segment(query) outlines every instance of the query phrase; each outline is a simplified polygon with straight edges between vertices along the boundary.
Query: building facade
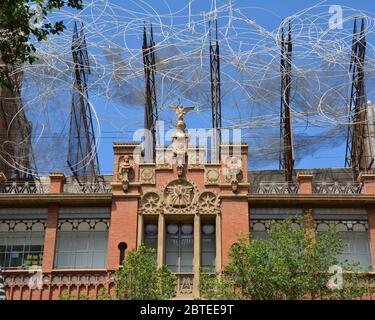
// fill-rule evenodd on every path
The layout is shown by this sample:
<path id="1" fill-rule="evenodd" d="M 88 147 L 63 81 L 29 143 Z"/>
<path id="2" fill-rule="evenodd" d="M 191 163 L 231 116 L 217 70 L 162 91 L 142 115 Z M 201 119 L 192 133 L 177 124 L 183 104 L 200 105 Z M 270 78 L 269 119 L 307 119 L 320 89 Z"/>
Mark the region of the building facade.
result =
<path id="1" fill-rule="evenodd" d="M 158 265 L 165 265 L 177 275 L 177 297 L 198 298 L 199 271 L 203 267 L 213 271 L 220 271 L 229 260 L 228 253 L 230 246 L 242 235 L 249 235 L 254 238 L 266 238 L 267 220 L 303 215 L 312 210 L 317 232 L 331 225 L 338 225 L 346 245 L 341 259 L 358 260 L 365 266 L 375 266 L 375 173 L 361 173 L 359 181 L 353 182 L 350 169 L 320 169 L 305 171 L 297 171 L 296 183 L 284 183 L 282 171 L 247 171 L 248 148 L 247 144 L 233 144 L 221 145 L 221 152 L 219 161 L 205 161 L 205 148 L 189 148 L 183 120 L 179 118 L 172 148 L 160 148 L 156 150 L 156 161 L 152 163 L 142 163 L 142 153 L 138 144 L 128 143 L 114 143 L 114 168 L 113 175 L 105 177 L 106 182 L 101 184 L 80 186 L 62 173 L 54 172 L 37 184 L 22 182 L 2 182 L 0 189 L 0 262 L 7 299 L 23 300 L 58 299 L 65 294 L 77 295 L 82 294 L 95 298 L 102 292 L 113 292 L 116 273 L 127 253 L 143 243 L 156 249 Z"/>

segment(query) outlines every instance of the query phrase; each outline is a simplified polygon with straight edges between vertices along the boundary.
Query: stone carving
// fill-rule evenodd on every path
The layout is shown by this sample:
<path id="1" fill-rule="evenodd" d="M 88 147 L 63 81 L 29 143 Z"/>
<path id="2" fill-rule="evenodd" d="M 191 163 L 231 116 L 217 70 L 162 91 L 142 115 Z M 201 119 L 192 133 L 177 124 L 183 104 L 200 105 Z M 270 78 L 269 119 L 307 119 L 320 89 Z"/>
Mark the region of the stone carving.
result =
<path id="1" fill-rule="evenodd" d="M 139 212 L 142 214 L 157 214 L 161 213 L 168 214 L 216 214 L 220 213 L 220 201 L 218 195 L 211 191 L 205 190 L 200 193 L 195 184 L 191 181 L 184 179 L 178 179 L 170 181 L 160 192 L 155 191 L 150 191 L 144 194 L 141 199 Z"/>
<path id="2" fill-rule="evenodd" d="M 224 173 L 227 181 L 231 183 L 231 185 L 233 193 L 236 193 L 238 190 L 238 186 L 239 182 L 243 180 L 242 166 L 242 162 L 241 158 L 234 156 L 230 156 L 226 158 L 225 163 L 225 171 Z"/>
<path id="3" fill-rule="evenodd" d="M 194 109 L 194 107 L 184 107 L 181 105 L 177 105 L 171 109 L 173 109 L 177 115 L 178 119 L 176 125 L 176 131 L 172 137 L 172 148 L 173 154 L 176 160 L 177 166 L 177 173 L 179 178 L 182 178 L 184 171 L 184 166 L 186 162 L 186 157 L 188 149 L 188 145 L 189 137 L 185 131 L 186 125 L 183 118 L 186 113 Z"/>
<path id="4" fill-rule="evenodd" d="M 177 164 L 177 174 L 179 178 L 183 178 L 182 177 L 184 173 L 184 165 L 182 164 Z"/>
<path id="5" fill-rule="evenodd" d="M 155 184 L 155 169 L 152 167 L 141 167 L 140 170 L 140 182 L 143 184 Z"/>
<path id="6" fill-rule="evenodd" d="M 160 212 L 160 204 L 161 206 L 160 199 L 160 195 L 156 192 L 152 191 L 144 194 L 141 200 L 141 203 L 142 213 L 147 214 L 156 214 Z"/>
<path id="7" fill-rule="evenodd" d="M 191 295 L 193 292 L 193 275 L 188 275 L 180 274 L 178 275 L 177 276 L 177 281 L 176 290 L 177 296 Z"/>
<path id="8" fill-rule="evenodd" d="M 122 182 L 122 185 L 124 192 L 127 192 L 129 187 L 129 182 L 133 180 L 135 176 L 134 166 L 134 162 L 131 156 L 127 155 L 120 157 L 119 162 L 118 176 L 120 181 Z"/>
<path id="9" fill-rule="evenodd" d="M 208 185 L 218 184 L 219 183 L 219 179 L 220 175 L 219 168 L 205 168 L 205 184 Z"/>
<path id="10" fill-rule="evenodd" d="M 165 188 L 165 200 L 167 205 L 176 208 L 184 208 L 189 206 L 192 202 L 194 195 L 194 187 L 189 181 L 185 180 L 176 180 L 171 183 Z"/>
<path id="11" fill-rule="evenodd" d="M 200 194 L 200 195 L 198 200 L 200 213 L 212 214 L 216 214 L 220 212 L 220 202 L 218 196 L 214 193 L 210 191 L 205 191 Z"/>
<path id="12" fill-rule="evenodd" d="M 186 125 L 183 118 L 189 111 L 194 110 L 194 107 L 185 107 L 181 105 L 176 105 L 178 106 L 172 107 L 172 109 L 176 114 L 178 118 L 176 125 L 177 130 L 183 132 L 185 132 Z"/>
<path id="13" fill-rule="evenodd" d="M 8 180 L 7 179 L 5 175 L 1 170 L 0 173 L 0 184 L 4 183 Z"/>

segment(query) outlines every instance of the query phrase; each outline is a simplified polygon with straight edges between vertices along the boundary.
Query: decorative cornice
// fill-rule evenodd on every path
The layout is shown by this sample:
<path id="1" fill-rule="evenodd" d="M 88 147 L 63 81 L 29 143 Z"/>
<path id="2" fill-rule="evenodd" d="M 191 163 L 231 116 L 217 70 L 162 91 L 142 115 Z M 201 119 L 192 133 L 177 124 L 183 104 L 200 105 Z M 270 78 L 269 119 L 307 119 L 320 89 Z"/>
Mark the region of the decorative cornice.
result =
<path id="1" fill-rule="evenodd" d="M 360 172 L 359 177 L 358 175 L 358 180 L 359 182 L 363 182 L 371 180 L 375 180 L 375 172 L 373 171 L 369 171 L 371 172 Z"/>
<path id="2" fill-rule="evenodd" d="M 123 199 L 135 198 L 137 199 L 141 197 L 141 194 L 139 193 L 114 193 L 113 195 L 113 199 L 118 199 L 125 198 Z"/>
<path id="3" fill-rule="evenodd" d="M 248 199 L 250 206 L 254 205 L 257 206 L 298 206 L 305 204 L 316 206 L 322 206 L 349 207 L 347 206 L 357 207 L 369 205 L 375 205 L 375 195 L 357 194 L 327 194 L 323 195 L 319 194 L 248 194 Z"/>
<path id="4" fill-rule="evenodd" d="M 92 204 L 111 204 L 113 195 L 110 193 L 81 194 L 74 194 L 54 193 L 49 194 L 0 194 L 0 206 L 22 206 L 20 207 L 47 205 L 52 203 L 61 204 L 75 204 L 85 205 Z"/>

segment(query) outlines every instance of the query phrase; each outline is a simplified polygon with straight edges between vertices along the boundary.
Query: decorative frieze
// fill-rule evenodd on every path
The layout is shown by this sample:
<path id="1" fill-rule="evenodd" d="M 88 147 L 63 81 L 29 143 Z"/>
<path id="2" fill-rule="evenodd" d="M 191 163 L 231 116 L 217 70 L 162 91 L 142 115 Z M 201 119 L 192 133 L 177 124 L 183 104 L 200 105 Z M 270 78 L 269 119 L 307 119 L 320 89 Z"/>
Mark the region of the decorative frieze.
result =
<path id="1" fill-rule="evenodd" d="M 44 231 L 46 226 L 46 220 L 36 220 L 32 219 L 34 220 L 0 220 L 0 232 L 25 231 Z"/>
<path id="2" fill-rule="evenodd" d="M 218 195 L 211 191 L 205 190 L 200 192 L 194 182 L 184 179 L 177 179 L 169 182 L 160 192 L 156 191 L 147 191 L 142 197 L 140 203 L 140 214 L 158 214 L 162 213 L 167 214 L 218 214 L 220 211 L 220 203 Z"/>
<path id="3" fill-rule="evenodd" d="M 63 231 L 105 231 L 109 229 L 109 219 L 62 219 L 64 220 L 59 220 L 58 226 L 58 230 Z"/>

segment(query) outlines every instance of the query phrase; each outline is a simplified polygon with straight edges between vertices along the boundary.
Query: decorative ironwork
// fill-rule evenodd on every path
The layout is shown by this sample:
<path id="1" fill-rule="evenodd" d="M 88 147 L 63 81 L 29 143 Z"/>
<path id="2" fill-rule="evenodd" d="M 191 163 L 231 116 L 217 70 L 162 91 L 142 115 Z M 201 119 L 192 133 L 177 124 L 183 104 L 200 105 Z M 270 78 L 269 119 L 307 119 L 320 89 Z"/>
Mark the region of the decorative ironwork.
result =
<path id="1" fill-rule="evenodd" d="M 325 194 L 360 194 L 362 189 L 362 183 L 356 182 L 341 183 L 333 182 L 314 182 L 313 187 L 313 191 L 314 193 Z"/>
<path id="2" fill-rule="evenodd" d="M 0 272 L 0 301 L 2 300 L 6 300 L 6 294 L 4 288 L 4 283 L 2 274 Z"/>
<path id="3" fill-rule="evenodd" d="M 218 34 L 218 30 L 217 19 L 215 18 L 215 33 L 216 38 L 215 41 L 215 45 L 216 46 L 212 45 L 211 26 L 211 21 L 209 21 L 210 55 L 210 74 L 211 96 L 212 120 L 212 125 L 214 132 L 214 159 L 212 160 L 217 161 L 219 158 L 219 149 L 221 142 L 221 130 L 222 126 L 221 105 L 221 97 L 220 60 L 220 56 Z"/>
<path id="4" fill-rule="evenodd" d="M 289 22 L 288 37 L 286 41 L 284 38 L 284 27 L 281 28 L 281 61 L 280 65 L 281 81 L 281 95 L 280 118 L 280 154 L 279 165 L 280 169 L 284 170 L 285 176 L 285 181 L 289 182 L 293 182 L 294 154 L 293 138 L 292 129 L 292 112 L 290 107 L 291 93 L 291 84 L 292 62 L 292 48 L 291 27 L 290 20 Z"/>
<path id="5" fill-rule="evenodd" d="M 270 230 L 270 223 L 273 221 L 281 221 L 284 219 L 252 219 L 250 223 L 251 231 L 265 232 Z M 296 219 L 292 219 L 292 226 L 296 227 L 294 228 L 299 228 L 303 226 L 297 221 L 299 220 Z"/>
<path id="6" fill-rule="evenodd" d="M 366 51 L 365 18 L 362 18 L 361 29 L 359 33 L 357 29 L 357 19 L 355 18 L 354 23 L 352 47 L 351 57 L 349 71 L 351 73 L 352 79 L 350 98 L 349 114 L 345 164 L 346 167 L 352 167 L 353 172 L 355 179 L 361 171 L 370 170 L 374 160 L 369 131 L 368 114 L 368 109 L 366 96 L 365 69 L 365 55 Z"/>
<path id="7" fill-rule="evenodd" d="M 262 194 L 297 194 L 299 191 L 299 184 L 295 183 L 281 182 L 283 183 L 267 182 L 263 182 L 259 184 L 259 189 L 258 187 L 257 193 Z"/>
<path id="8" fill-rule="evenodd" d="M 58 230 L 68 231 L 85 230 L 87 229 L 93 231 L 97 230 L 98 231 L 108 230 L 109 228 L 109 220 L 107 219 L 66 219 L 62 220 L 59 220 L 58 226 Z"/>
<path id="9" fill-rule="evenodd" d="M 17 231 L 36 231 L 34 230 L 40 231 L 45 230 L 46 224 L 46 220 L 0 220 L 0 231 L 2 232 Z"/>
<path id="10" fill-rule="evenodd" d="M 193 283 L 194 275 L 192 274 L 176 274 L 177 280 L 176 288 L 176 292 L 177 296 L 181 296 L 192 295 L 193 293 Z"/>
<path id="11" fill-rule="evenodd" d="M 37 181 L 30 180 L 28 181 L 9 181 L 4 183 L 0 185 L 0 193 L 17 194 L 38 194 L 45 193 L 49 192 L 50 187 L 49 184 L 44 184 Z"/>
<path id="12" fill-rule="evenodd" d="M 99 163 L 96 147 L 95 134 L 90 105 L 87 81 L 90 73 L 89 58 L 87 50 L 86 41 L 82 24 L 79 31 L 76 22 L 74 26 L 72 45 L 72 52 L 74 67 L 73 75 L 74 79 L 73 86 L 72 102 L 70 116 L 69 141 L 68 145 L 67 162 L 75 178 L 79 184 L 84 184 L 88 182 L 96 182 L 101 180 L 100 174 Z"/>
<path id="13" fill-rule="evenodd" d="M 156 85 L 155 76 L 156 72 L 155 43 L 153 37 L 153 30 L 151 24 L 150 29 L 150 41 L 148 45 L 147 41 L 146 26 L 144 26 L 142 51 L 145 81 L 145 102 L 144 125 L 146 135 L 145 140 L 145 160 L 152 163 L 155 159 L 156 145 L 156 125 L 158 118 L 158 113 L 156 91 Z"/>
<path id="14" fill-rule="evenodd" d="M 317 231 L 324 231 L 328 230 L 328 228 L 336 227 L 340 232 L 368 232 L 369 230 L 368 222 L 365 220 L 316 220 L 315 223 L 315 227 Z"/>

